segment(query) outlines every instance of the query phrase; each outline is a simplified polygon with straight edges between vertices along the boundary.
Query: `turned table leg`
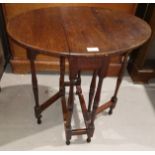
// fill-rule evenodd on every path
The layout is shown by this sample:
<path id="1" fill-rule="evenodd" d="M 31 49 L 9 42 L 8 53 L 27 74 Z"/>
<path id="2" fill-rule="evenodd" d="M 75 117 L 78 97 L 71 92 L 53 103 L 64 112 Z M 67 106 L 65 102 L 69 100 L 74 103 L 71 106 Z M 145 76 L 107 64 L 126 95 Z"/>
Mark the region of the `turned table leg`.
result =
<path id="1" fill-rule="evenodd" d="M 74 100 L 74 78 L 71 74 L 69 75 L 70 83 L 69 91 L 68 106 L 67 104 L 68 112 L 66 122 L 66 126 L 65 124 L 66 128 L 66 144 L 68 145 L 70 144 L 70 140 L 72 135 L 72 131 L 71 122 L 73 112 Z"/>
<path id="2" fill-rule="evenodd" d="M 91 83 L 90 88 L 89 95 L 88 108 L 88 112 L 90 112 L 91 111 L 92 103 L 94 96 L 96 84 L 97 71 L 94 71 Z"/>
<path id="3" fill-rule="evenodd" d="M 99 104 L 101 92 L 103 80 L 105 77 L 107 73 L 109 61 L 109 57 L 105 57 L 103 60 L 103 62 L 102 66 L 98 69 L 98 73 L 99 79 L 97 88 L 94 100 L 92 111 L 90 117 L 89 132 L 87 140 L 87 142 L 90 142 L 91 141 L 91 137 L 93 136 L 95 128 L 94 125 L 94 121 L 96 116 L 96 112 Z M 93 91 L 94 93 L 94 90 Z"/>
<path id="4" fill-rule="evenodd" d="M 95 129 L 94 126 L 94 122 L 96 114 L 96 110 L 97 110 L 100 98 L 101 89 L 102 87 L 103 77 L 100 77 L 99 80 L 97 89 L 94 101 L 93 108 L 91 116 L 91 121 L 89 127 L 90 133 L 88 137 L 87 142 L 90 142 L 91 140 L 92 135 L 93 137 L 94 129 Z"/>
<path id="5" fill-rule="evenodd" d="M 128 54 L 127 52 L 124 56 L 123 62 L 121 68 L 117 79 L 116 86 L 113 97 L 111 99 L 112 105 L 110 107 L 109 114 L 112 114 L 114 108 L 115 108 L 117 101 L 117 96 L 120 85 L 122 81 L 125 70 L 127 63 Z"/>
<path id="6" fill-rule="evenodd" d="M 37 123 L 40 124 L 41 124 L 41 116 L 42 118 L 39 104 L 39 99 L 38 88 L 38 84 L 36 75 L 35 64 L 34 62 L 36 57 L 36 53 L 32 51 L 27 49 L 27 56 L 30 62 L 31 75 L 32 79 L 32 84 L 34 96 L 35 102 L 35 108 L 34 106 L 35 115 L 37 119 Z"/>
<path id="7" fill-rule="evenodd" d="M 65 57 L 60 57 L 60 85 L 59 83 L 60 87 L 61 99 L 62 108 L 64 117 L 63 116 L 65 122 L 67 115 L 67 113 L 66 101 L 65 96 L 65 85 L 64 81 L 65 71 Z"/>

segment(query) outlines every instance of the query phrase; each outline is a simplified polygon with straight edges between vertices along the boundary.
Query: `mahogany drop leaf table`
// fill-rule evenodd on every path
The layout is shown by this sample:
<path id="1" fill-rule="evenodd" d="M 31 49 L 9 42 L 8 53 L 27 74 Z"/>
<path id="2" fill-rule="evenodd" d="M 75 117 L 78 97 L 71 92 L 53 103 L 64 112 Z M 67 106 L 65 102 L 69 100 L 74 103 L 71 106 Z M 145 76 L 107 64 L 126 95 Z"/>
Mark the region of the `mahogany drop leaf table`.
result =
<path id="1" fill-rule="evenodd" d="M 145 43 L 149 38 L 151 34 L 150 26 L 142 20 L 132 15 L 107 9 L 88 7 L 56 7 L 54 8 L 47 8 L 35 10 L 23 13 L 13 18 L 8 22 L 7 29 L 10 38 L 20 45 L 27 49 L 27 56 L 30 60 L 30 64 L 32 77 L 32 83 L 35 101 L 35 115 L 39 124 L 41 123 L 41 113 L 58 99 L 61 98 L 62 109 L 64 118 L 64 122 L 66 137 L 66 144 L 70 144 L 70 142 L 72 135 L 78 135 L 87 134 L 87 142 L 90 142 L 94 132 L 94 122 L 96 114 L 97 114 L 108 108 L 111 115 L 117 101 L 117 95 L 122 79 L 128 56 L 131 51 Z M 38 84 L 36 75 L 35 62 L 36 56 L 41 53 L 46 55 L 58 57 L 60 60 L 60 74 L 59 91 L 44 103 L 39 105 Z M 112 98 L 106 103 L 101 106 L 98 106 L 99 104 L 103 79 L 106 77 L 110 58 L 116 55 L 122 55 L 122 66 L 119 74 L 117 78 L 116 86 Z M 86 128 L 72 129 L 71 123 L 74 105 L 74 94 L 78 95 Z M 81 87 L 81 71 L 88 70 L 93 72 L 92 80 L 90 85 L 89 98 L 88 104 L 86 104 Z M 69 66 L 69 81 L 64 81 L 65 69 L 65 62 L 68 58 Z M 69 86 L 69 96 L 66 102 L 66 93 L 65 88 Z M 96 78 L 99 77 L 98 83 L 96 85 Z M 76 93 L 74 90 L 76 87 Z"/>

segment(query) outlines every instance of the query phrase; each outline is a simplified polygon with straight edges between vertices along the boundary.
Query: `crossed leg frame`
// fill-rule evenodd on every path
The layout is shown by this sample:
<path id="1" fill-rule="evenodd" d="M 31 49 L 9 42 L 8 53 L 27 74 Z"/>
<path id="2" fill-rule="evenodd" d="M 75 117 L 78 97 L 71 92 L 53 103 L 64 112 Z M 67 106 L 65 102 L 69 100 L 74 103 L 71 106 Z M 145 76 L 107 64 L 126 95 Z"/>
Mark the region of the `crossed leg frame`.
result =
<path id="1" fill-rule="evenodd" d="M 117 79 L 116 86 L 114 93 L 110 101 L 98 107 L 99 104 L 103 79 L 106 77 L 108 68 L 109 60 L 110 58 L 107 56 L 96 58 L 90 58 L 80 57 L 74 56 L 68 57 L 69 63 L 69 81 L 64 81 L 65 71 L 65 61 L 66 57 L 61 55 L 60 60 L 60 74 L 59 87 L 59 91 L 41 105 L 39 104 L 38 85 L 36 74 L 35 65 L 36 53 L 30 50 L 27 50 L 27 55 L 30 62 L 33 92 L 34 93 L 35 105 L 34 109 L 38 124 L 41 124 L 41 117 L 42 117 L 41 113 L 61 97 L 61 102 L 63 114 L 64 123 L 66 138 L 66 144 L 69 145 L 72 135 L 78 135 L 87 134 L 87 142 L 90 142 L 93 136 L 95 128 L 94 123 L 96 115 L 109 107 L 109 114 L 112 114 L 114 108 L 115 108 L 117 101 L 117 95 L 123 76 L 123 75 L 127 62 L 128 53 L 124 54 L 121 68 Z M 74 94 L 75 96 L 74 88 L 76 88 L 76 93 L 78 96 L 81 107 L 85 125 L 85 128 L 76 129 L 72 129 L 71 123 L 74 105 Z M 86 69 L 93 70 L 93 74 L 89 92 L 89 97 L 88 106 L 87 106 L 82 92 L 81 83 L 81 71 Z M 69 95 L 67 102 L 65 96 L 66 92 L 65 88 L 68 86 L 69 88 Z M 96 81 L 97 75 L 99 79 L 98 83 L 96 88 Z"/>

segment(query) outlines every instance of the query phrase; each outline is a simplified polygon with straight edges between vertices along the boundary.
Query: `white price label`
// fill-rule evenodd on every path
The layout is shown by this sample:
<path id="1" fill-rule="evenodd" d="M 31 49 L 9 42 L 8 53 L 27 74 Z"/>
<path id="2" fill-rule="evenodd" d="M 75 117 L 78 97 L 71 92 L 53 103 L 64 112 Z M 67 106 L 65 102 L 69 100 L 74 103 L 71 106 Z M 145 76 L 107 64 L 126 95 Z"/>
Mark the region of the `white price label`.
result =
<path id="1" fill-rule="evenodd" d="M 97 47 L 87 47 L 87 52 L 99 52 L 99 48 Z"/>

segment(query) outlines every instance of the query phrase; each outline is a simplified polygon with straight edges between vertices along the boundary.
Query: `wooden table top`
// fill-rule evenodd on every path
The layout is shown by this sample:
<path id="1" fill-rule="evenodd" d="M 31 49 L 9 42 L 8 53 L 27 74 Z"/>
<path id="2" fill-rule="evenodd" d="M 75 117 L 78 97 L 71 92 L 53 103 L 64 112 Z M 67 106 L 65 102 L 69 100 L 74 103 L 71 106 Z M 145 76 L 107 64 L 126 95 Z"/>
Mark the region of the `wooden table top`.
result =
<path id="1" fill-rule="evenodd" d="M 141 45 L 148 40 L 151 34 L 151 30 L 149 25 L 144 21 L 132 15 L 127 14 L 122 12 L 112 11 L 108 9 L 97 8 L 83 7 L 60 7 L 55 8 L 47 8 L 35 10 L 23 13 L 13 18 L 8 22 L 7 29 L 9 36 L 15 41 L 21 45 L 25 47 L 30 48 L 57 56 L 64 55 L 83 55 L 87 56 L 117 54 L 128 51 L 137 47 Z"/>

